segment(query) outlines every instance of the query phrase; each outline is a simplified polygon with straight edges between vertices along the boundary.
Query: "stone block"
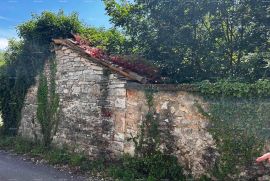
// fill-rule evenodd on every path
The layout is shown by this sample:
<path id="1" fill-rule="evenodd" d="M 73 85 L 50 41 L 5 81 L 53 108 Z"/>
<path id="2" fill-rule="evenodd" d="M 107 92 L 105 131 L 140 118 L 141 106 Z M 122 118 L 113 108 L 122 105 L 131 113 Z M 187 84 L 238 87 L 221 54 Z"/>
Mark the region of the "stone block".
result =
<path id="1" fill-rule="evenodd" d="M 73 88 L 72 86 L 72 94 L 79 94 L 81 90 L 81 87 L 74 86 Z"/>
<path id="2" fill-rule="evenodd" d="M 125 98 L 126 94 L 126 89 L 116 88 L 117 89 L 113 89 L 109 90 L 109 95 L 112 96 L 124 96 Z"/>
<path id="3" fill-rule="evenodd" d="M 115 108 L 125 109 L 126 107 L 126 99 L 125 98 L 119 99 L 121 98 L 116 98 L 114 106 L 115 106 Z"/>

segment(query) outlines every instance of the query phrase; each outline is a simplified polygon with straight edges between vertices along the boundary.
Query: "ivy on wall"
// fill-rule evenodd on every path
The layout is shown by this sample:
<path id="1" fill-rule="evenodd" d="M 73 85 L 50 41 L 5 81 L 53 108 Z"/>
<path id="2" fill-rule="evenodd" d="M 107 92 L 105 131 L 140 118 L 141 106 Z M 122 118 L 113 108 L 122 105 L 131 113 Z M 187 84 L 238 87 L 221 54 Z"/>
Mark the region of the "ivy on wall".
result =
<path id="1" fill-rule="evenodd" d="M 248 169 L 251 165 L 255 163 L 255 158 L 260 155 L 264 147 L 265 142 L 269 137 L 269 126 L 270 108 L 269 104 L 270 84 L 270 80 L 260 80 L 252 84 L 230 82 L 228 81 L 222 81 L 212 84 L 208 82 L 201 83 L 199 87 L 200 92 L 204 97 L 208 104 L 207 109 L 201 105 L 197 105 L 200 112 L 210 120 L 209 130 L 216 142 L 217 150 L 220 155 L 213 171 L 213 176 L 219 180 L 232 180 L 239 179 L 240 172 Z"/>
<path id="2" fill-rule="evenodd" d="M 149 89 L 145 91 L 145 95 L 148 108 L 148 111 L 145 115 L 145 117 L 142 121 L 140 127 L 140 131 L 136 137 L 132 136 L 132 140 L 135 145 L 135 156 L 133 157 L 128 156 L 124 157 L 121 169 L 114 170 L 114 175 L 121 176 L 123 180 L 134 180 L 138 179 L 147 180 L 186 180 L 186 176 L 183 174 L 183 170 L 178 161 L 176 157 L 167 152 L 167 150 L 162 150 L 160 145 L 164 144 L 164 139 L 172 137 L 168 136 L 169 132 L 165 132 L 161 129 L 159 116 L 156 112 L 154 105 L 154 89 Z M 164 146 L 167 147 L 167 145 Z"/>
<path id="3" fill-rule="evenodd" d="M 49 63 L 50 69 L 49 74 L 49 81 L 48 81 L 46 76 L 42 72 L 39 79 L 39 83 L 37 97 L 37 101 L 38 105 L 37 110 L 37 118 L 41 126 L 41 130 L 43 141 L 43 143 L 45 147 L 49 147 L 52 141 L 53 136 L 56 133 L 59 119 L 58 120 L 59 104 L 59 98 L 56 92 L 56 85 L 55 81 L 56 71 L 56 63 L 54 59 L 50 59 Z"/>
<path id="4" fill-rule="evenodd" d="M 245 98 L 270 97 L 270 80 L 266 79 L 263 79 L 259 80 L 254 83 L 249 83 L 233 82 L 226 80 L 221 80 L 215 83 L 211 83 L 208 81 L 204 81 L 198 84 L 197 85 L 198 91 L 204 95 L 207 96 L 214 96 L 232 97 Z"/>
<path id="5" fill-rule="evenodd" d="M 35 78 L 43 68 L 44 62 L 51 56 L 51 39 L 60 37 L 65 38 L 73 37 L 70 32 L 78 33 L 82 26 L 77 14 L 73 13 L 69 15 L 65 15 L 63 11 L 59 11 L 58 13 L 54 13 L 45 11 L 38 15 L 34 15 L 30 20 L 25 22 L 17 27 L 20 40 L 10 40 L 8 48 L 4 55 L 6 65 L 1 67 L 0 84 L 0 110 L 2 114 L 4 125 L 2 131 L 3 134 L 8 135 L 16 135 L 18 130 L 19 124 L 21 117 L 21 111 L 24 105 L 24 100 L 28 89 L 35 84 Z"/>
<path id="6" fill-rule="evenodd" d="M 153 90 L 146 90 L 145 93 L 147 104 L 149 110 L 146 114 L 145 118 L 142 122 L 140 128 L 140 133 L 137 137 L 137 138 L 133 140 L 135 144 L 135 153 L 139 156 L 145 156 L 157 153 L 159 151 L 160 141 L 159 120 L 154 116 L 155 112 L 153 98 Z"/>

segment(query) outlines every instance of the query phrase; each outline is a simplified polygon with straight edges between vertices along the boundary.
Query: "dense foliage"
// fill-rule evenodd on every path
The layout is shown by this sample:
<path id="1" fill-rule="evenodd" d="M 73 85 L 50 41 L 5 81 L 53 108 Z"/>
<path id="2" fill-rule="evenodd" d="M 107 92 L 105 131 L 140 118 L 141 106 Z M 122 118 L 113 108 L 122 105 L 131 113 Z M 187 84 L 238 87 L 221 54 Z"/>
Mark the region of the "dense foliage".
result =
<path id="1" fill-rule="evenodd" d="M 24 98 L 29 87 L 34 84 L 36 75 L 42 70 L 45 60 L 48 60 L 51 55 L 51 40 L 55 38 L 71 38 L 73 33 L 80 33 L 94 45 L 102 48 L 109 53 L 120 53 L 124 50 L 122 46 L 125 44 L 125 37 L 119 32 L 114 29 L 108 30 L 93 28 L 85 26 L 80 22 L 77 14 L 73 13 L 69 15 L 65 15 L 63 11 L 56 13 L 45 11 L 38 15 L 33 15 L 31 20 L 17 26 L 18 34 L 21 39 L 20 41 L 12 40 L 9 42 L 9 46 L 4 56 L 6 65 L 7 66 L 1 67 L 0 72 L 2 72 L 0 94 L 0 104 L 1 102 L 0 110 L 3 114 L 4 126 L 3 130 L 5 134 L 16 134 L 19 120 Z M 3 64 L 1 60 L 0 59 L 0 64 Z"/>
<path id="2" fill-rule="evenodd" d="M 18 122 L 20 119 L 23 102 L 26 94 L 29 87 L 35 83 L 35 78 L 43 68 L 44 61 L 48 59 L 51 55 L 50 48 L 51 38 L 67 37 L 71 37 L 70 31 L 76 32 L 79 31 L 80 23 L 76 14 L 72 14 L 68 16 L 61 12 L 55 14 L 50 12 L 44 12 L 40 15 L 34 15 L 32 19 L 18 26 L 18 32 L 21 39 L 20 41 L 12 40 L 9 42 L 9 46 L 5 54 L 5 58 L 6 66 L 0 70 L 4 73 L 0 80 L 1 87 L 0 88 L 0 102 L 1 104 L 0 109 L 4 122 L 3 133 L 6 134 L 12 135 L 16 134 L 18 126 Z"/>
<path id="3" fill-rule="evenodd" d="M 207 81 L 197 84 L 198 91 L 203 95 L 208 104 L 207 109 L 201 105 L 197 105 L 201 113 L 209 119 L 211 124 L 209 125 L 208 129 L 215 140 L 220 155 L 216 162 L 215 168 L 212 171 L 213 176 L 220 180 L 244 180 L 240 174 L 244 170 L 248 170 L 254 166 L 255 160 L 261 153 L 267 140 L 269 140 L 269 112 L 270 84 L 269 80 L 259 80 L 251 84 L 249 83 L 242 83 L 226 80 L 222 80 L 214 83 L 207 82 Z"/>
<path id="4" fill-rule="evenodd" d="M 4 57 L 4 52 L 0 50 L 0 67 L 4 65 L 5 64 Z"/>
<path id="5" fill-rule="evenodd" d="M 108 0 L 104 0 L 107 12 L 111 18 L 111 22 L 123 29 L 133 43 L 133 51 L 141 54 L 146 58 L 155 60 L 156 64 L 161 68 L 163 76 L 169 77 L 172 82 L 185 82 L 198 81 L 208 79 L 226 78 L 230 77 L 235 79 L 247 81 L 253 81 L 263 77 L 269 77 L 269 47 L 270 43 L 269 39 L 270 27 L 270 2 L 258 0 L 243 0 L 237 1 L 233 0 L 217 1 L 208 0 L 204 1 L 198 0 L 191 1 L 183 0 L 157 1 L 141 0 L 135 0 L 130 3 L 124 1 Z"/>
<path id="6" fill-rule="evenodd" d="M 244 83 L 226 80 L 221 80 L 214 83 L 210 83 L 209 81 L 204 81 L 198 84 L 197 85 L 198 91 L 200 91 L 203 95 L 211 97 L 215 97 L 240 98 L 269 98 L 270 96 L 270 81 L 265 79 L 263 79 L 257 81 L 253 83 Z"/>
<path id="7" fill-rule="evenodd" d="M 211 80 L 198 84 L 198 91 L 210 97 L 231 97 L 230 102 L 222 101 L 218 104 L 213 103 L 207 111 L 201 110 L 211 120 L 213 124 L 210 130 L 216 141 L 221 155 L 217 163 L 214 176 L 221 180 L 230 178 L 230 174 L 237 174 L 241 167 L 246 166 L 261 150 L 264 137 L 263 126 L 269 117 L 267 104 L 262 104 L 249 100 L 240 104 L 238 98 L 269 97 L 270 87 L 269 77 L 270 49 L 270 5 L 268 1 L 254 0 L 231 0 L 217 1 L 207 0 L 203 1 L 171 0 L 167 1 L 135 0 L 131 3 L 119 3 L 115 0 L 104 0 L 108 14 L 115 25 L 122 28 L 125 35 L 113 28 L 108 30 L 84 26 L 79 20 L 76 13 L 67 16 L 62 11 L 58 13 L 44 12 L 39 15 L 34 15 L 32 19 L 18 26 L 20 41 L 10 40 L 8 49 L 4 54 L 0 53 L 0 108 L 4 121 L 3 134 L 15 135 L 17 131 L 24 99 L 29 87 L 35 83 L 35 77 L 42 71 L 44 62 L 51 57 L 50 46 L 51 38 L 71 38 L 71 32 L 80 34 L 90 41 L 92 45 L 102 49 L 110 54 L 139 54 L 148 59 L 153 60 L 155 65 L 161 69 L 162 76 L 168 77 L 169 82 L 195 82 L 203 80 Z M 161 134 L 157 126 L 157 120 L 153 117 L 154 111 L 151 107 L 151 93 L 147 100 L 150 108 L 142 127 L 141 135 L 133 140 L 136 145 L 136 158 L 125 157 L 121 160 L 117 168 L 111 168 L 111 174 L 117 178 L 124 179 L 132 178 L 137 179 L 146 178 L 150 180 L 161 179 L 183 179 L 182 170 L 174 157 L 160 153 L 158 149 Z M 41 76 L 39 94 L 39 121 L 49 125 L 48 119 L 43 116 L 56 107 L 49 107 L 48 94 L 49 90 L 45 78 Z M 76 163 L 81 162 L 86 167 L 90 164 L 79 157 L 70 158 L 57 153 L 49 156 L 53 163 L 64 162 Z M 123 62 L 121 57 L 114 56 L 113 61 L 127 66 L 134 67 L 133 62 Z M 153 74 L 150 70 L 137 66 L 141 71 Z M 48 135 L 45 142 L 50 142 L 52 135 Z M 29 149 L 19 144 L 18 149 Z M 1 67 L 3 56 L 6 65 Z M 223 79 L 227 81 L 216 81 Z"/>
<path id="8" fill-rule="evenodd" d="M 186 180 L 186 176 L 184 176 L 182 167 L 179 164 L 176 157 L 170 155 L 166 155 L 159 153 L 154 153 L 156 154 L 149 155 L 142 157 L 136 157 L 126 156 L 122 158 L 120 164 L 116 164 L 110 168 L 110 174 L 114 177 L 125 181 L 134 180 L 148 180 L 146 181 L 164 180 L 181 181 Z"/>
<path id="9" fill-rule="evenodd" d="M 84 37 L 86 39 L 90 41 L 92 46 L 103 49 L 106 52 L 112 54 L 123 54 L 126 52 L 127 42 L 125 36 L 115 29 L 109 29 L 107 30 L 103 28 L 86 27 L 82 27 L 80 31 L 80 35 Z"/>
<path id="10" fill-rule="evenodd" d="M 6 66 L 2 67 L 1 68 L 2 75 L 0 81 L 1 86 L 0 89 L 0 102 L 1 104 L 0 109 L 4 121 L 4 125 L 3 130 L 4 134 L 15 134 L 17 129 L 18 124 L 17 124 L 20 119 L 20 115 L 21 109 L 23 105 L 24 97 L 28 89 L 32 84 L 35 80 L 33 79 L 41 67 L 41 63 L 44 58 L 45 57 L 41 54 L 28 53 L 30 52 L 39 51 L 38 47 L 28 44 L 23 41 L 18 41 L 12 40 L 9 42 L 9 46 L 5 54 L 5 58 Z"/>
<path id="11" fill-rule="evenodd" d="M 260 99 L 235 99 L 217 98 L 215 99 L 210 99 L 211 101 L 207 110 L 203 110 L 200 106 L 199 108 L 204 115 L 211 121 L 211 125 L 209 126 L 209 130 L 216 142 L 217 149 L 220 155 L 216 162 L 215 168 L 212 171 L 213 176 L 220 180 L 244 180 L 239 173 L 246 169 L 248 170 L 255 162 L 255 158 L 261 154 L 266 140 L 269 139 L 268 127 L 269 121 L 269 103 Z"/>
<path id="12" fill-rule="evenodd" d="M 17 27 L 19 36 L 25 41 L 27 41 L 27 43 L 33 43 L 40 46 L 42 45 L 47 47 L 48 48 L 53 38 L 67 38 L 71 37 L 71 32 L 77 33 L 80 29 L 82 26 L 80 20 L 79 22 L 78 14 L 74 13 L 70 15 L 65 15 L 63 11 L 59 11 L 57 14 L 46 11 L 45 11 L 38 15 L 33 15 L 31 20 L 28 21 L 22 24 Z"/>

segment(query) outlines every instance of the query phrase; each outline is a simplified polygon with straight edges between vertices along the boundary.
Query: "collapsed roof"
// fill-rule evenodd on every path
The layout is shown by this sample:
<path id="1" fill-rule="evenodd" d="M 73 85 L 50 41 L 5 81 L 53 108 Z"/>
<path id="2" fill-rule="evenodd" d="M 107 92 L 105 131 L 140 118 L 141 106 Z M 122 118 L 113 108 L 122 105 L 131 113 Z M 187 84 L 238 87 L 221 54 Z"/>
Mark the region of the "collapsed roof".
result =
<path id="1" fill-rule="evenodd" d="M 112 71 L 117 73 L 125 77 L 130 80 L 136 81 L 144 84 L 146 83 L 153 82 L 158 79 L 158 69 L 152 66 L 144 64 L 142 61 L 136 61 L 136 62 L 128 60 L 123 56 L 114 56 L 107 54 L 101 49 L 91 46 L 91 43 L 86 40 L 85 40 L 78 35 L 73 35 L 75 39 L 53 39 L 53 42 L 57 45 L 61 45 L 66 46 L 79 53 L 86 56 L 88 59 L 93 61 L 111 70 Z"/>

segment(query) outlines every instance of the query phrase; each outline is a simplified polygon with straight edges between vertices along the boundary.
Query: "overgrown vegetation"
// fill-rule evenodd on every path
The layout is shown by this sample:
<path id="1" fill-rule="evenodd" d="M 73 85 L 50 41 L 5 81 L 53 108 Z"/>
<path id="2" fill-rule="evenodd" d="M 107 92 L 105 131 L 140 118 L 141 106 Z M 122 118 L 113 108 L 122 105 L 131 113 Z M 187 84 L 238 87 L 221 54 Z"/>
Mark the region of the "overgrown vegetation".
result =
<path id="1" fill-rule="evenodd" d="M 114 179 L 127 180 L 134 180 L 138 179 L 145 180 L 159 180 L 163 178 L 174 180 L 183 180 L 181 167 L 179 167 L 178 163 L 175 157 L 167 156 L 169 155 L 155 154 L 155 155 L 143 158 L 134 158 L 127 155 L 123 157 L 124 158 L 117 162 L 105 162 L 102 160 L 89 160 L 86 156 L 81 153 L 73 153 L 69 152 L 64 148 L 60 149 L 52 147 L 49 151 L 47 149 L 43 144 L 23 139 L 19 137 L 6 137 L 0 136 L 0 149 L 5 150 L 11 150 L 17 153 L 22 154 L 26 154 L 37 159 L 45 159 L 49 164 L 56 165 L 68 165 L 73 170 L 80 171 L 82 174 L 89 173 L 93 175 L 101 175 L 104 177 L 113 177 Z"/>
<path id="2" fill-rule="evenodd" d="M 234 81 L 226 80 L 222 80 L 212 83 L 208 81 L 204 81 L 198 84 L 197 83 L 198 90 L 201 93 L 206 96 L 215 97 L 220 96 L 230 98 L 266 98 L 270 97 L 270 81 L 267 79 L 262 79 L 252 83 L 245 83 Z"/>
<path id="3" fill-rule="evenodd" d="M 110 175 L 116 179 L 125 180 L 125 181 L 134 180 L 146 180 L 150 181 L 161 180 L 173 180 L 177 181 L 186 180 L 186 178 L 183 174 L 183 170 L 174 156 L 162 154 L 163 153 L 155 153 L 142 157 L 137 157 L 139 156 L 132 157 L 128 155 L 121 160 L 120 164 L 116 164 L 112 166 L 109 170 Z"/>
<path id="4" fill-rule="evenodd" d="M 253 0 L 225 0 L 221 1 L 205 0 L 171 0 L 167 1 L 141 0 L 127 1 L 107 0 L 103 0 L 106 6 L 107 13 L 111 17 L 111 21 L 114 25 L 123 29 L 130 39 L 134 46 L 133 53 L 142 54 L 145 58 L 154 60 L 156 64 L 160 67 L 162 75 L 169 78 L 169 82 L 191 82 L 205 80 L 216 80 L 222 78 L 231 78 L 247 82 L 252 82 L 264 77 L 269 77 L 269 49 L 270 45 L 269 36 L 270 30 L 269 1 Z"/>
<path id="5" fill-rule="evenodd" d="M 43 74 L 45 73 L 41 73 L 39 79 L 39 85 L 37 95 L 37 118 L 41 126 L 41 130 L 43 141 L 43 143 L 45 147 L 49 147 L 58 127 L 59 117 L 59 97 L 56 92 L 56 85 L 55 81 L 56 71 L 56 63 L 55 61 L 52 57 L 48 62 L 50 68 L 49 71 L 49 82 L 47 79 L 46 75 Z"/>
<path id="6" fill-rule="evenodd" d="M 0 92 L 0 110 L 3 114 L 4 125 L 3 129 L 3 133 L 7 135 L 16 135 L 17 129 L 24 98 L 29 87 L 35 83 L 35 78 L 43 69 L 44 62 L 51 57 L 51 40 L 54 38 L 71 38 L 71 32 L 81 34 L 92 42 L 96 46 L 103 48 L 110 53 L 120 53 L 124 50 L 123 45 L 125 42 L 125 38 L 116 29 L 106 30 L 84 26 L 79 20 L 78 14 L 74 13 L 66 16 L 62 10 L 56 13 L 45 11 L 38 15 L 33 15 L 31 20 L 17 26 L 18 34 L 21 40 L 10 40 L 8 48 L 4 55 L 6 66 L 0 66 L 0 85 L 1 83 Z M 2 65 L 4 61 L 0 61 Z"/>
<path id="7" fill-rule="evenodd" d="M 42 54 L 38 53 L 34 53 L 42 50 L 36 46 L 34 46 L 30 43 L 27 43 L 23 41 L 10 40 L 8 48 L 4 55 L 6 65 L 1 68 L 0 72 L 2 72 L 0 83 L 1 84 L 0 91 L 0 110 L 2 113 L 3 121 L 4 119 L 3 133 L 7 135 L 15 135 L 17 131 L 18 123 L 20 119 L 20 115 L 21 109 L 23 105 L 24 98 L 29 87 L 33 84 L 35 80 L 35 76 L 42 66 L 42 63 L 46 57 Z"/>
<path id="8" fill-rule="evenodd" d="M 86 26 L 81 23 L 76 13 L 65 15 L 62 10 L 58 13 L 44 12 L 39 15 L 34 15 L 32 19 L 18 26 L 18 31 L 21 41 L 10 40 L 8 50 L 4 53 L 0 52 L 0 111 L 4 120 L 3 135 L 16 135 L 24 99 L 29 87 L 35 83 L 35 78 L 43 69 L 44 62 L 51 58 L 50 45 L 52 38 L 71 38 L 71 32 L 80 34 L 94 45 L 112 54 L 138 54 L 147 59 L 151 59 L 161 71 L 161 76 L 166 77 L 163 82 L 181 83 L 185 82 L 190 83 L 204 81 L 195 85 L 202 94 L 208 98 L 211 103 L 207 111 L 198 106 L 202 113 L 210 119 L 212 124 L 209 129 L 216 142 L 220 156 L 212 175 L 221 180 L 232 179 L 233 175 L 237 175 L 242 168 L 249 165 L 262 149 L 268 128 L 263 127 L 268 125 L 269 111 L 266 101 L 258 98 L 269 98 L 270 88 L 269 76 L 270 50 L 270 15 L 269 2 L 258 0 L 236 1 L 232 0 L 218 1 L 208 0 L 204 1 L 198 0 L 191 1 L 181 0 L 157 1 L 135 0 L 131 3 L 119 3 L 115 0 L 104 0 L 108 14 L 115 26 L 123 29 L 124 34 L 113 28 L 108 30 Z M 68 164 L 79 167 L 83 170 L 93 170 L 95 166 L 98 171 L 109 173 L 114 177 L 124 180 L 137 179 L 158 180 L 162 179 L 177 180 L 184 180 L 182 169 L 178 164 L 176 159 L 167 152 L 163 152 L 159 149 L 165 136 L 159 128 L 159 121 L 153 108 L 153 95 L 151 91 L 146 93 L 149 111 L 141 125 L 141 131 L 139 137 L 132 137 L 136 147 L 135 157 L 125 156 L 116 164 L 112 168 L 102 161 L 95 165 L 83 156 L 69 153 L 64 149 L 58 150 L 44 151 L 44 147 L 49 146 L 53 135 L 57 127 L 57 117 L 58 99 L 55 93 L 54 77 L 52 75 L 49 81 L 41 73 L 38 94 L 38 119 L 41 124 L 44 141 L 43 145 L 30 142 L 16 138 L 6 138 L 0 139 L 0 149 L 13 149 L 20 153 L 29 153 L 43 157 L 53 164 Z"/>
<path id="9" fill-rule="evenodd" d="M 203 109 L 203 106 L 197 105 L 201 113 L 210 120 L 210 125 L 208 129 L 213 136 L 216 142 L 218 151 L 220 155 L 212 172 L 213 176 L 220 180 L 232 180 L 239 179 L 240 172 L 250 167 L 254 162 L 256 157 L 260 155 L 264 146 L 265 141 L 269 139 L 269 119 L 270 115 L 269 104 L 269 80 L 259 80 L 253 84 L 235 83 L 228 81 L 221 81 L 213 84 L 207 83 L 202 84 L 200 88 L 202 92 L 207 99 L 206 100 L 209 104 L 208 109 Z"/>
<path id="10" fill-rule="evenodd" d="M 0 50 L 0 67 L 4 65 L 5 63 L 4 56 L 4 52 Z"/>
<path id="11" fill-rule="evenodd" d="M 130 50 L 126 47 L 128 47 L 128 42 L 126 41 L 126 37 L 120 32 L 116 29 L 112 28 L 107 30 L 103 28 L 86 27 L 82 27 L 79 33 L 82 36 L 86 39 L 90 41 L 93 47 L 94 46 L 102 49 L 106 52 L 112 54 L 124 54 L 128 52 Z"/>
<path id="12" fill-rule="evenodd" d="M 29 87 L 35 83 L 35 78 L 43 68 L 45 60 L 48 60 L 51 55 L 50 47 L 51 39 L 61 37 L 66 38 L 71 36 L 70 31 L 78 32 L 80 27 L 80 22 L 76 14 L 72 14 L 68 16 L 64 15 L 64 13 L 60 11 L 59 13 L 44 12 L 40 15 L 34 15 L 31 20 L 18 26 L 18 32 L 21 39 L 20 41 L 12 40 L 9 41 L 9 46 L 5 54 L 6 65 L 3 69 L 4 74 L 0 81 L 1 86 L 0 91 L 1 102 L 0 110 L 2 113 L 4 122 L 3 133 L 6 135 L 14 135 L 17 133 L 18 123 L 20 119 L 24 99 Z"/>
<path id="13" fill-rule="evenodd" d="M 135 145 L 135 153 L 134 157 L 127 155 L 122 158 L 119 163 L 110 169 L 111 175 L 115 178 L 119 178 L 122 180 L 134 180 L 138 179 L 147 180 L 185 180 L 186 178 L 183 173 L 183 168 L 179 164 L 176 157 L 172 155 L 165 150 L 161 150 L 160 146 L 163 142 L 164 136 L 163 138 L 160 129 L 159 121 L 155 115 L 154 103 L 153 96 L 153 90 L 146 90 L 145 94 L 149 110 L 141 124 L 140 129 L 139 135 L 131 138 L 131 139 Z"/>

